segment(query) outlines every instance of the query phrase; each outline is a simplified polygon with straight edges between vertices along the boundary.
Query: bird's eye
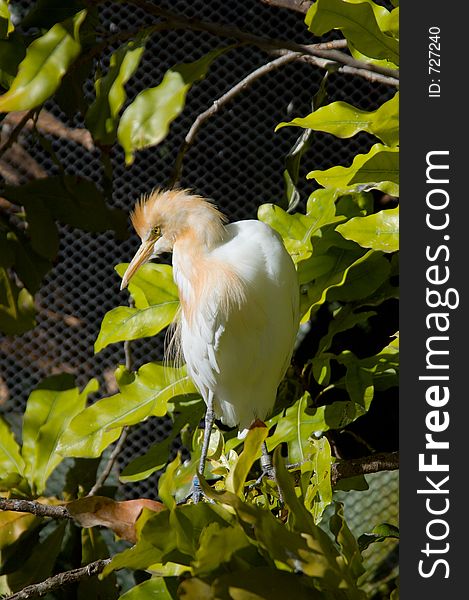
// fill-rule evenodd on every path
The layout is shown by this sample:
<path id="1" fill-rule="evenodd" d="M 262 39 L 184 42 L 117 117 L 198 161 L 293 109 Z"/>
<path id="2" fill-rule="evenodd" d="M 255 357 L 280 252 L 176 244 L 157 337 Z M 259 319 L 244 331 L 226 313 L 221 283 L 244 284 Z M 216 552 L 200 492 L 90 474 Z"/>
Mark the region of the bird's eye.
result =
<path id="1" fill-rule="evenodd" d="M 161 228 L 158 226 L 156 226 L 151 229 L 151 237 L 159 237 L 161 234 Z"/>

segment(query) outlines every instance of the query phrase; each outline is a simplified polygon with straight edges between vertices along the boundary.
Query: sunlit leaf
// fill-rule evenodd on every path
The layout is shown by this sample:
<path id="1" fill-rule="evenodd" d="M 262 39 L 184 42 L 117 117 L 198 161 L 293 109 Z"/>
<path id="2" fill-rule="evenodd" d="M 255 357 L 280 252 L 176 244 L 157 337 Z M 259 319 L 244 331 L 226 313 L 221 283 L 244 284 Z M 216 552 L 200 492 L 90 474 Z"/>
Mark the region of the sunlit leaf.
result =
<path id="1" fill-rule="evenodd" d="M 328 439 L 324 436 L 317 440 L 311 439 L 312 455 L 309 462 L 301 466 L 302 473 L 308 470 L 309 483 L 306 490 L 304 501 L 306 508 L 312 513 L 316 525 L 320 522 L 325 509 L 331 504 L 332 500 L 331 473 L 331 451 Z"/>
<path id="2" fill-rule="evenodd" d="M 385 252 L 393 252 L 399 250 L 399 206 L 393 209 L 383 210 L 375 214 L 364 217 L 358 217 L 350 219 L 345 223 L 337 226 L 336 230 L 347 239 L 355 241 L 363 247 Z"/>
<path id="3" fill-rule="evenodd" d="M 122 600 L 173 600 L 173 595 L 168 590 L 164 577 L 154 577 L 141 583 L 132 588 L 119 597 Z"/>
<path id="4" fill-rule="evenodd" d="M 103 144 L 111 145 L 115 141 L 117 132 L 119 113 L 126 99 L 125 84 L 135 72 L 138 66 L 144 50 L 146 40 L 144 36 L 139 36 L 134 40 L 129 41 L 112 54 L 110 58 L 109 68 L 106 74 L 95 81 L 96 98 L 91 104 L 85 116 L 85 124 L 92 134 L 94 139 L 99 141 Z"/>
<path id="5" fill-rule="evenodd" d="M 340 138 L 349 138 L 362 131 L 375 135 L 384 143 L 390 146 L 397 145 L 399 138 L 399 121 L 398 117 L 399 93 L 396 93 L 392 99 L 382 104 L 377 110 L 369 112 L 361 110 L 350 104 L 342 101 L 334 102 L 320 108 L 303 118 L 296 118 L 289 122 L 280 123 L 276 129 L 288 126 L 295 126 L 330 133 Z"/>
<path id="6" fill-rule="evenodd" d="M 161 83 L 156 87 L 144 89 L 125 110 L 120 121 L 117 134 L 119 142 L 124 149 L 127 164 L 132 164 L 135 151 L 159 144 L 168 134 L 170 125 L 184 108 L 186 96 L 193 83 L 204 78 L 212 62 L 221 54 L 231 47 L 213 50 L 195 62 L 176 65 L 166 72 Z"/>
<path id="7" fill-rule="evenodd" d="M 5 112 L 31 109 L 41 104 L 55 92 L 68 69 L 80 53 L 81 49 L 79 37 L 79 29 L 86 15 L 86 10 L 82 10 L 73 17 L 55 25 L 45 34 L 32 42 L 27 49 L 25 58 L 19 66 L 18 72 L 9 89 L 0 99 L 0 112 Z"/>
<path id="8" fill-rule="evenodd" d="M 399 64 L 399 44 L 397 40 L 381 30 L 370 2 L 363 1 L 359 3 L 349 2 L 345 0 L 317 0 L 308 11 L 305 21 L 309 28 L 315 35 L 320 36 L 334 29 L 340 29 L 349 43 L 368 56 L 380 59 L 388 59 L 395 64 Z"/>
<path id="9" fill-rule="evenodd" d="M 255 460 L 259 458 L 261 454 L 261 448 L 268 434 L 268 429 L 264 426 L 258 426 L 250 429 L 244 441 L 244 446 L 243 451 L 240 455 L 235 465 L 226 478 L 225 485 L 226 489 L 238 495 L 242 495 L 246 479 Z"/>
<path id="10" fill-rule="evenodd" d="M 0 551 L 17 541 L 21 536 L 41 523 L 42 519 L 41 519 L 30 513 L 24 513 L 9 511 L 0 511 Z"/>
<path id="11" fill-rule="evenodd" d="M 0 417 L 0 473 L 2 473 L 2 477 L 9 473 L 14 473 L 23 474 L 25 464 L 21 455 L 19 446 L 8 424 Z"/>
<path id="12" fill-rule="evenodd" d="M 54 469 L 63 459 L 57 450 L 62 434 L 67 431 L 71 420 L 84 409 L 89 394 L 97 391 L 99 385 L 97 380 L 91 380 L 81 393 L 75 385 L 73 377 L 63 374 L 45 379 L 30 395 L 24 416 L 23 427 L 23 454 L 27 467 L 26 474 L 39 494 L 44 490 L 48 478 Z"/>
<path id="13" fill-rule="evenodd" d="M 399 196 L 399 149 L 395 147 L 391 148 L 380 144 L 375 144 L 367 154 L 357 154 L 349 167 L 335 166 L 323 171 L 318 170 L 312 171 L 307 175 L 308 180 L 314 178 L 321 185 L 328 188 L 340 189 L 344 194 L 346 190 L 353 191 L 367 191 L 371 189 L 378 189 L 394 196 Z"/>
<path id="14" fill-rule="evenodd" d="M 144 365 L 135 373 L 128 373 L 123 367 L 119 369 L 116 376 L 120 390 L 118 394 L 100 400 L 89 407 L 75 417 L 60 441 L 59 451 L 64 456 L 96 457 L 100 455 L 104 448 L 118 438 L 123 426 L 135 424 L 150 416 L 165 416 L 167 409 L 167 404 L 174 396 L 196 392 L 188 377 L 185 368 L 170 368 L 158 363 L 149 363 Z"/>

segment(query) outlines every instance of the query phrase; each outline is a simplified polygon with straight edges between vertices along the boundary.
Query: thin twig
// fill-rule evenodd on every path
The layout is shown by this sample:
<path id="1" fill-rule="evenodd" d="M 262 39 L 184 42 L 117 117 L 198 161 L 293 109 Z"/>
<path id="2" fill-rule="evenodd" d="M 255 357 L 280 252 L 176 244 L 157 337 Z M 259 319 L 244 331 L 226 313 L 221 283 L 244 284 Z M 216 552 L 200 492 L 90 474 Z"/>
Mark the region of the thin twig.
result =
<path id="1" fill-rule="evenodd" d="M 111 559 L 109 558 L 95 561 L 83 567 L 60 573 L 53 576 L 39 583 L 30 585 L 15 593 L 4 598 L 4 600 L 27 600 L 31 598 L 40 597 L 72 583 L 76 583 L 85 578 L 94 576 L 102 572 Z"/>
<path id="2" fill-rule="evenodd" d="M 94 496 L 104 484 L 112 471 L 114 464 L 123 448 L 129 433 L 129 426 L 124 426 L 118 439 L 115 445 L 103 470 L 90 490 L 88 496 Z M 125 367 L 127 371 L 131 371 L 133 362 L 131 352 L 131 342 L 127 339 L 124 343 Z M 132 297 L 130 297 L 129 302 L 130 307 L 134 307 L 134 302 Z"/>
<path id="3" fill-rule="evenodd" d="M 50 505 L 44 504 L 34 501 L 19 499 L 14 499 L 0 498 L 0 510 L 6 511 L 30 513 L 40 517 L 49 517 L 55 519 L 72 519 L 72 517 L 65 506 Z"/>
<path id="4" fill-rule="evenodd" d="M 263 65 L 248 75 L 231 88 L 214 102 L 208 109 L 198 115 L 188 132 L 181 146 L 176 158 L 174 167 L 169 186 L 170 188 L 177 184 L 181 178 L 183 161 L 186 153 L 194 142 L 199 130 L 208 119 L 216 114 L 237 95 L 243 92 L 247 89 L 257 80 L 263 76 L 297 59 L 296 53 L 288 53 L 270 62 Z"/>
<path id="5" fill-rule="evenodd" d="M 364 475 L 382 471 L 395 470 L 399 468 L 399 452 L 391 453 L 379 453 L 356 459 L 346 460 L 340 461 L 332 464 L 331 481 L 333 488 L 339 480 L 360 475 Z"/>
<path id="6" fill-rule="evenodd" d="M 298 12 L 305 15 L 312 4 L 312 0 L 260 0 L 263 4 L 280 8 L 284 8 Z"/>
<path id="7" fill-rule="evenodd" d="M 359 60 L 335 49 L 324 49 L 315 45 L 300 44 L 287 40 L 266 38 L 241 30 L 236 27 L 204 21 L 199 19 L 185 17 L 182 15 L 156 5 L 146 0 L 122 0 L 123 3 L 136 6 L 153 15 L 167 19 L 167 24 L 174 28 L 179 28 L 197 31 L 203 31 L 219 37 L 235 39 L 241 42 L 253 45 L 265 50 L 284 49 L 322 58 L 363 70 L 377 72 L 389 77 L 398 78 L 400 72 L 396 70 Z"/>
<path id="8" fill-rule="evenodd" d="M 33 118 L 34 115 L 38 108 L 33 108 L 24 114 L 24 115 L 21 119 L 16 125 L 11 132 L 8 138 L 4 144 L 0 148 L 0 158 L 4 155 L 7 150 L 15 143 L 19 135 L 25 126 L 28 121 Z"/>

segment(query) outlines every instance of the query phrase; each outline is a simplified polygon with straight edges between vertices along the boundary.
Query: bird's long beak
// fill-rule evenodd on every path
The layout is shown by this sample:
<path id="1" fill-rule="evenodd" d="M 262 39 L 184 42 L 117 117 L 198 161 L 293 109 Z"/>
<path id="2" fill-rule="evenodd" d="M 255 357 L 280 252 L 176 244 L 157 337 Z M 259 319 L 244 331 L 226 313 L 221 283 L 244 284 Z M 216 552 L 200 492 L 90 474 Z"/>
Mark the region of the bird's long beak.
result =
<path id="1" fill-rule="evenodd" d="M 122 279 L 120 289 L 122 290 L 126 288 L 131 278 L 134 274 L 143 264 L 149 260 L 152 254 L 154 246 L 155 239 L 147 240 L 143 242 L 130 263 L 127 268 Z"/>

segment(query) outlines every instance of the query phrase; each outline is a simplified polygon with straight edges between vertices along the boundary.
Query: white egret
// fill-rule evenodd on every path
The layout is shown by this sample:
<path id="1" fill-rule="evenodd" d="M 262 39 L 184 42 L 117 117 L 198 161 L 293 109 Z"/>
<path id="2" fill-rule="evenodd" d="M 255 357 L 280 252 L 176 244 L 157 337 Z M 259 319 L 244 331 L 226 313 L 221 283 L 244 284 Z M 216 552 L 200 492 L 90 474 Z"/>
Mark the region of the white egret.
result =
<path id="1" fill-rule="evenodd" d="M 199 470 L 203 474 L 213 420 L 215 416 L 228 426 L 238 426 L 241 431 L 246 430 L 256 419 L 263 420 L 273 408 L 278 387 L 290 363 L 299 322 L 299 288 L 295 267 L 278 234 L 267 225 L 257 220 L 248 220 L 227 224 L 225 218 L 212 203 L 185 190 L 155 191 L 137 204 L 131 218 L 134 228 L 143 242 L 123 275 L 121 289 L 125 288 L 132 276 L 142 264 L 164 252 L 172 252 L 173 274 L 179 293 L 181 308 L 177 332 L 188 372 L 206 404 L 205 430 Z"/>

